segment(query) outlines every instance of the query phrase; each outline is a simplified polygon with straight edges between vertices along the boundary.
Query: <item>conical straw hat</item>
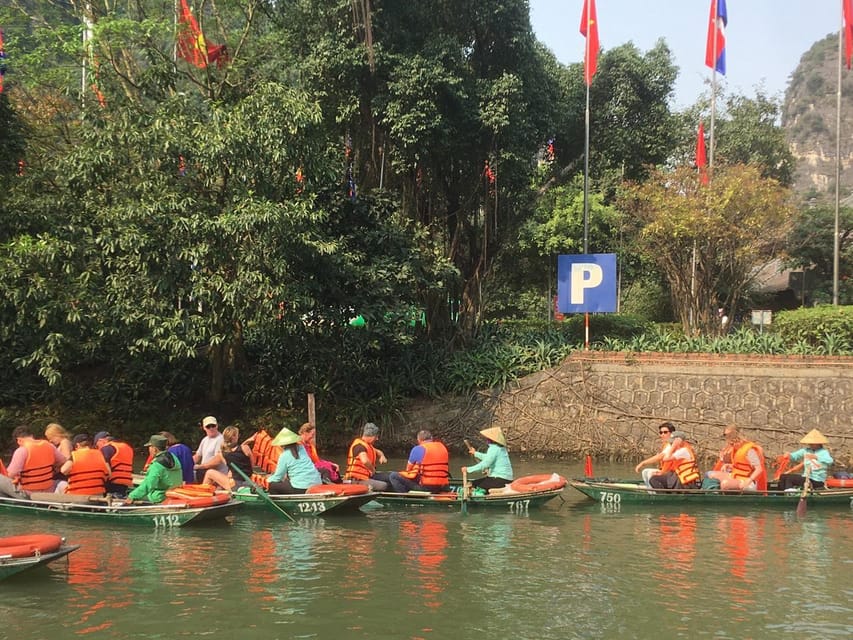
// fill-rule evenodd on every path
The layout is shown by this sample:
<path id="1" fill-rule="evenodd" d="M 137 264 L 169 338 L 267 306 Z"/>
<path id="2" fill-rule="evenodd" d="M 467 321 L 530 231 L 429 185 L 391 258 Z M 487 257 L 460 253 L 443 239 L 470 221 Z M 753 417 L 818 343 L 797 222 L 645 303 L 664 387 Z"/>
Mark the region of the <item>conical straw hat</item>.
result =
<path id="1" fill-rule="evenodd" d="M 480 431 L 480 434 L 486 438 L 495 442 L 503 446 L 506 446 L 506 439 L 500 427 L 492 427 Z"/>
<path id="2" fill-rule="evenodd" d="M 284 446 L 296 443 L 301 441 L 301 438 L 295 433 L 287 428 L 283 428 L 274 438 L 271 443 L 272 446 Z"/>
<path id="3" fill-rule="evenodd" d="M 813 429 L 800 440 L 800 444 L 828 444 L 828 439 L 817 429 Z"/>

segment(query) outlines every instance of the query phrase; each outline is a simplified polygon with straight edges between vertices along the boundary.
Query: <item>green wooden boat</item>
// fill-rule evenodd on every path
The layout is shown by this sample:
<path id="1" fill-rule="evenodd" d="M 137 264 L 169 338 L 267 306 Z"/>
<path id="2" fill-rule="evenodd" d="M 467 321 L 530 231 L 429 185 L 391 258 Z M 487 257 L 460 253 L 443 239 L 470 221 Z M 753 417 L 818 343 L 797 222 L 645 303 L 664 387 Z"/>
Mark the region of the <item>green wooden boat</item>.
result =
<path id="1" fill-rule="evenodd" d="M 150 526 L 156 529 L 171 528 L 220 520 L 231 514 L 242 505 L 239 501 L 231 499 L 207 506 L 192 506 L 189 502 L 171 501 L 158 504 L 125 504 L 124 500 L 99 497 L 73 496 L 67 494 L 33 493 L 30 500 L 0 496 L 0 511 L 22 515 L 38 515 L 46 517 L 64 517 L 83 518 L 108 525 L 115 523 Z"/>
<path id="2" fill-rule="evenodd" d="M 772 490 L 764 492 L 705 490 L 700 489 L 690 490 L 651 490 L 646 488 L 642 481 L 618 481 L 591 479 L 572 479 L 569 484 L 575 489 L 591 499 L 608 506 L 625 505 L 734 505 L 757 507 L 775 507 L 787 509 L 795 509 L 803 496 L 801 491 L 787 492 Z M 809 492 L 805 496 L 807 507 L 853 507 L 853 488 L 827 489 Z"/>
<path id="3" fill-rule="evenodd" d="M 74 551 L 80 548 L 80 545 L 72 545 L 66 544 L 64 538 L 61 545 L 57 550 L 46 553 L 34 553 L 26 557 L 11 557 L 0 555 L 0 580 L 3 580 L 13 575 L 45 565 L 67 556 Z"/>
<path id="4" fill-rule="evenodd" d="M 374 500 L 378 495 L 373 492 L 351 495 L 339 495 L 331 493 L 297 494 L 268 494 L 269 499 L 277 506 L 291 516 L 304 517 L 314 517 L 360 513 L 362 506 Z M 238 491 L 231 494 L 234 499 L 248 506 L 265 508 L 269 508 L 269 503 L 258 494 Z"/>
<path id="5" fill-rule="evenodd" d="M 466 493 L 451 484 L 451 491 L 444 493 L 431 493 L 423 491 L 411 491 L 407 493 L 384 492 L 377 495 L 376 501 L 385 507 L 400 508 L 426 508 L 465 511 L 469 508 L 478 509 L 503 510 L 512 513 L 526 513 L 531 509 L 538 508 L 556 498 L 563 500 L 562 494 L 568 480 L 555 473 L 526 476 L 517 479 L 502 489 L 492 490 L 486 495 L 478 495 L 470 490 Z"/>

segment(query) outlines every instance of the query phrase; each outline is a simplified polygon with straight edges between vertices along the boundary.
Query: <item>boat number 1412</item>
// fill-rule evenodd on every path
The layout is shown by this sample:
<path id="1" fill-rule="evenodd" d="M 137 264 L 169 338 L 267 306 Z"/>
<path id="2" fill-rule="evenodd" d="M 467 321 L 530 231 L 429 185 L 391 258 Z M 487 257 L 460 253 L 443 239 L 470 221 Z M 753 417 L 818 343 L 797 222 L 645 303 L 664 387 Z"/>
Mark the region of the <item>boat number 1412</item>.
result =
<path id="1" fill-rule="evenodd" d="M 180 526 L 179 517 L 175 514 L 166 514 L 162 515 L 154 516 L 153 519 L 155 528 L 166 528 Z"/>

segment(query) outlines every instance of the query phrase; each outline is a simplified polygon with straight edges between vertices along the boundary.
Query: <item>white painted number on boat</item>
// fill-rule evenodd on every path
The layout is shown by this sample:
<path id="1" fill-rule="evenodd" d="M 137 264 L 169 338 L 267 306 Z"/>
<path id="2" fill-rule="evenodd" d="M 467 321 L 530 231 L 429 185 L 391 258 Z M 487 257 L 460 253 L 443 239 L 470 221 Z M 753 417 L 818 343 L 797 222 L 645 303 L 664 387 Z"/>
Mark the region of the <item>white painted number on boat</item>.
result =
<path id="1" fill-rule="evenodd" d="M 617 493 L 607 492 L 602 492 L 601 495 L 600 501 L 604 503 L 621 503 L 621 495 Z"/>
<path id="2" fill-rule="evenodd" d="M 155 528 L 165 527 L 164 528 L 179 526 L 179 517 L 175 514 L 164 515 L 154 516 L 153 519 Z"/>
<path id="3" fill-rule="evenodd" d="M 327 509 L 324 504 L 320 502 L 302 502 L 298 504 L 298 508 L 300 513 L 306 513 L 323 512 Z"/>
<path id="4" fill-rule="evenodd" d="M 510 512 L 519 513 L 527 513 L 530 501 L 528 500 L 521 500 L 508 503 L 509 508 Z"/>

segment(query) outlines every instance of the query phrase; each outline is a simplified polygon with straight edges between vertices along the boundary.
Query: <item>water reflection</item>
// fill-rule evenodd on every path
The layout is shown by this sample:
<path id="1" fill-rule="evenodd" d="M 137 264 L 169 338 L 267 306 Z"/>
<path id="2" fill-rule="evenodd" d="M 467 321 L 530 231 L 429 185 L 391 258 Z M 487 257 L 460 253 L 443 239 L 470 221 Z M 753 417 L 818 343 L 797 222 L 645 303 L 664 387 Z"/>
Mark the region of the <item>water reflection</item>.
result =
<path id="1" fill-rule="evenodd" d="M 398 543 L 402 551 L 402 571 L 413 578 L 409 583 L 409 593 L 415 601 L 422 600 L 424 606 L 436 610 L 440 609 L 442 602 L 441 595 L 444 590 L 446 579 L 443 568 L 447 555 L 446 551 L 448 530 L 444 521 L 446 517 L 442 514 L 425 514 L 416 520 L 409 520 L 401 524 Z"/>

